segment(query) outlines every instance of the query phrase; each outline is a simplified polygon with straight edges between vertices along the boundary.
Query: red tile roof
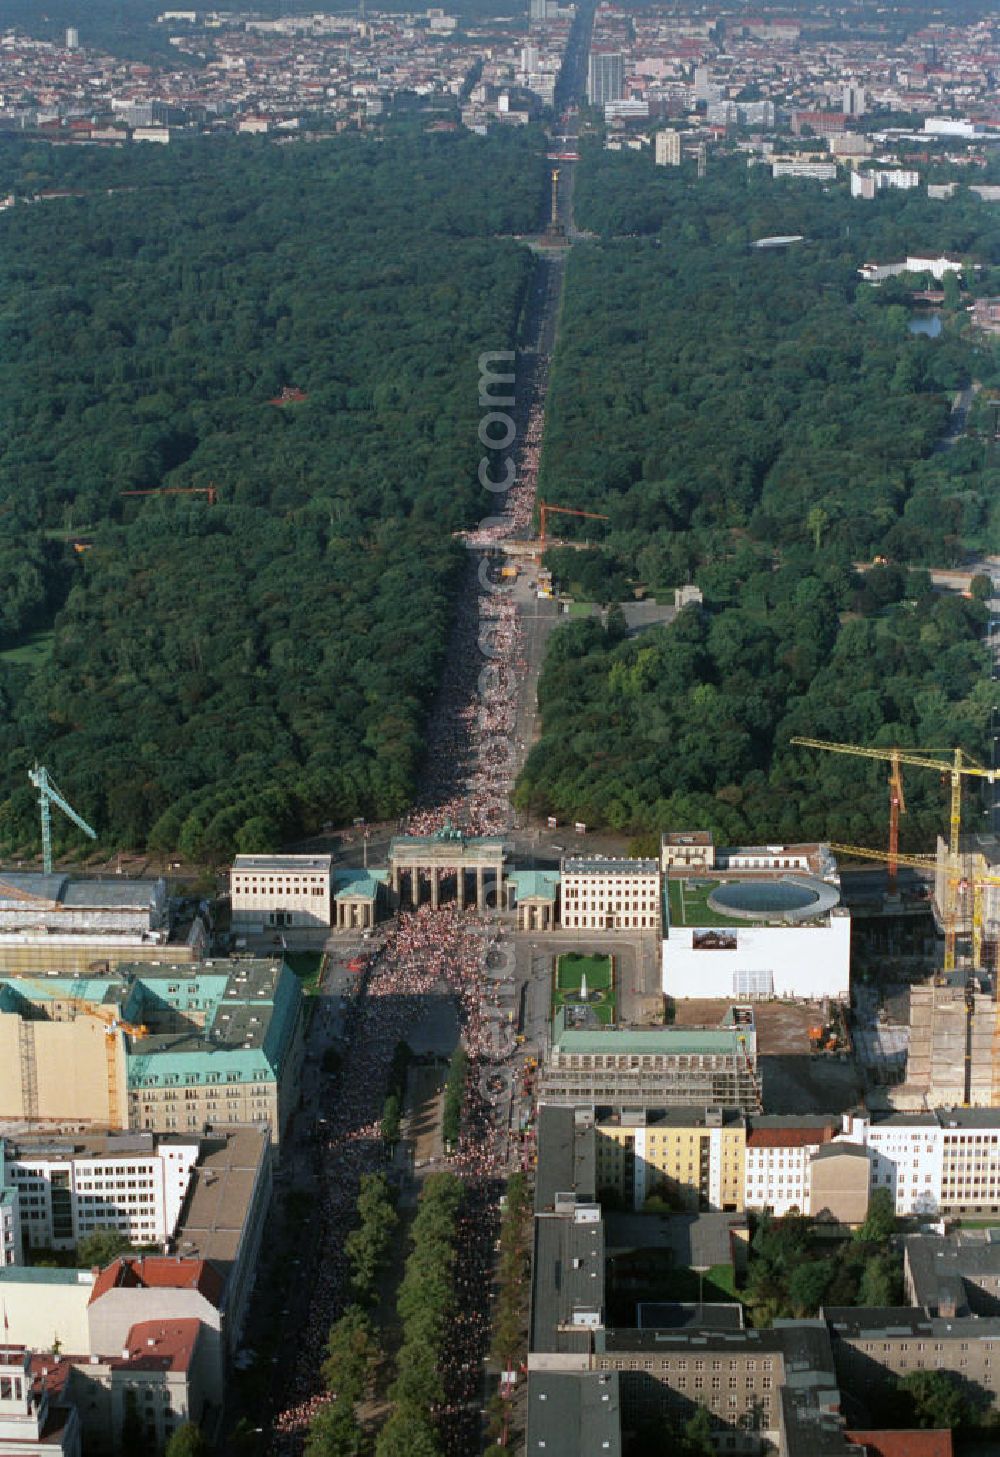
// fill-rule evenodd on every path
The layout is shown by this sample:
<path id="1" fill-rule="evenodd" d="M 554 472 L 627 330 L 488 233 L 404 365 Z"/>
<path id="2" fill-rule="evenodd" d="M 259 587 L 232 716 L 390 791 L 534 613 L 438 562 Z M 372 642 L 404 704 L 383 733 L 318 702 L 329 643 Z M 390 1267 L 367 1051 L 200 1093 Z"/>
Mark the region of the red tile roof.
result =
<path id="1" fill-rule="evenodd" d="M 832 1138 L 833 1130 L 830 1125 L 812 1128 L 754 1129 L 746 1136 L 746 1144 L 747 1148 L 786 1147 L 800 1147 L 825 1143 Z"/>
<path id="2" fill-rule="evenodd" d="M 215 1266 L 207 1261 L 186 1259 L 178 1256 L 119 1257 L 100 1272 L 95 1281 L 88 1304 L 117 1288 L 158 1288 L 195 1289 L 214 1306 L 220 1305 L 224 1287 L 224 1278 Z"/>
<path id="3" fill-rule="evenodd" d="M 83 1365 L 89 1361 L 89 1357 L 85 1355 L 76 1356 L 44 1354 L 32 1354 L 30 1371 L 37 1390 L 40 1394 L 43 1384 L 52 1402 L 61 1400 L 69 1377 L 75 1364 Z"/>
<path id="4" fill-rule="evenodd" d="M 186 1371 L 191 1363 L 201 1329 L 201 1322 L 195 1317 L 168 1321 L 151 1321 L 136 1323 L 130 1328 L 122 1357 L 109 1363 L 114 1370 L 126 1369 L 144 1371 Z"/>
<path id="5" fill-rule="evenodd" d="M 892 1430 L 861 1431 L 851 1430 L 844 1433 L 849 1442 L 864 1446 L 867 1457 L 953 1457 L 952 1431 L 945 1429 L 923 1430 Z"/>

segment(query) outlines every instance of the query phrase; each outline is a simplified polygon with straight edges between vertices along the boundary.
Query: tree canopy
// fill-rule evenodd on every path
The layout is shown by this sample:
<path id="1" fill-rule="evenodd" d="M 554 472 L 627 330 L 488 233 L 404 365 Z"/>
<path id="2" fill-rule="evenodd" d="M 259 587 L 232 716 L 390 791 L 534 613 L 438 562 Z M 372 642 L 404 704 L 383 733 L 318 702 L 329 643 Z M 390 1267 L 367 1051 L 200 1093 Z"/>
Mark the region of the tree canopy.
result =
<path id="1" fill-rule="evenodd" d="M 485 510 L 478 479 L 478 356 L 514 344 L 533 262 L 526 248 L 500 237 L 532 226 L 544 188 L 544 150 L 534 130 L 490 138 L 425 134 L 416 125 L 380 140 L 358 137 L 279 148 L 214 139 L 132 151 L 115 165 L 116 187 L 93 187 L 78 156 L 57 163 L 79 195 L 4 213 L 0 515 L 0 756 L 9 797 L 3 821 L 9 844 L 34 844 L 34 809 L 24 767 L 42 760 L 107 844 L 149 847 L 209 860 L 271 847 L 331 820 L 398 815 L 409 803 L 422 748 L 421 729 L 439 678 L 463 549 L 451 537 Z M 3 141 L 0 162 L 23 179 L 52 160 L 45 149 Z M 122 492 L 215 490 L 215 494 L 129 497 Z M 286 386 L 307 398 L 275 405 Z"/>
<path id="2" fill-rule="evenodd" d="M 733 158 L 698 183 L 683 169 L 656 169 L 647 157 L 602 152 L 594 143 L 578 165 L 577 221 L 599 235 L 570 255 L 540 474 L 543 498 L 607 514 L 607 524 L 561 518 L 560 535 L 590 539 L 592 550 L 549 550 L 547 561 L 565 591 L 606 604 L 644 593 L 665 602 L 687 581 L 701 587 L 705 606 L 686 608 L 673 624 L 628 636 L 621 616 L 573 621 L 553 634 L 538 692 L 544 729 L 519 783 L 517 801 L 524 809 L 632 832 L 705 825 L 722 840 L 822 838 L 859 842 L 884 834 L 885 772 L 875 764 L 790 748 L 792 735 L 878 745 L 953 744 L 983 754 L 991 705 L 981 602 L 935 592 L 924 567 L 953 565 L 970 548 L 994 550 L 1000 538 L 997 461 L 987 440 L 972 432 L 942 449 L 956 387 L 998 380 L 998 348 L 971 338 L 959 311 L 936 339 L 910 334 L 906 280 L 872 289 L 857 278 L 862 261 L 949 248 L 982 262 L 974 288 L 1000 287 L 1000 247 L 987 210 L 965 196 L 952 212 L 910 193 L 886 210 L 855 205 L 843 191 L 783 187 Z M 904 836 L 923 849 L 941 826 L 945 801 L 932 775 L 909 779 Z M 805 241 L 787 249 L 753 250 L 753 239 L 797 233 Z"/>

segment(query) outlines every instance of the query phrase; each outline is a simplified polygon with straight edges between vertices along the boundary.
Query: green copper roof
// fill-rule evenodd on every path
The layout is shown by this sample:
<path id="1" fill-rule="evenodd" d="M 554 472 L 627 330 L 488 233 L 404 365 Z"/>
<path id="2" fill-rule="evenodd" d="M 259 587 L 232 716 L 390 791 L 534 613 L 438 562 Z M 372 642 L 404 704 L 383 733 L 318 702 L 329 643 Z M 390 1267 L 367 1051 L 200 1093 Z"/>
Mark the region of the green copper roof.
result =
<path id="1" fill-rule="evenodd" d="M 374 900 L 377 896 L 380 886 L 386 884 L 388 879 L 388 871 L 368 870 L 356 867 L 337 871 L 334 876 L 335 892 L 334 899 L 363 897 Z"/>
<path id="2" fill-rule="evenodd" d="M 15 1284 L 26 1283 L 45 1285 L 92 1285 L 94 1279 L 90 1269 L 55 1268 L 36 1266 L 13 1266 L 0 1267 L 0 1286 L 5 1283 Z"/>
<path id="3" fill-rule="evenodd" d="M 736 1052 L 738 1033 L 729 1029 L 621 1028 L 566 1030 L 564 1014 L 561 1008 L 553 1017 L 552 1042 L 563 1053 L 600 1053 L 610 1055 L 630 1054 L 711 1055 L 727 1055 Z"/>
<path id="4" fill-rule="evenodd" d="M 24 975 L 13 977 L 0 977 L 0 984 L 9 987 L 21 998 L 29 1002 L 37 1002 L 67 1000 L 78 1000 L 96 1003 L 118 1003 L 126 990 L 127 982 L 122 975 L 95 978 L 71 976 Z"/>
<path id="5" fill-rule="evenodd" d="M 561 878 L 559 872 L 526 870 L 511 872 L 507 877 L 507 885 L 515 888 L 519 900 L 538 897 L 553 901 L 556 897 Z"/>

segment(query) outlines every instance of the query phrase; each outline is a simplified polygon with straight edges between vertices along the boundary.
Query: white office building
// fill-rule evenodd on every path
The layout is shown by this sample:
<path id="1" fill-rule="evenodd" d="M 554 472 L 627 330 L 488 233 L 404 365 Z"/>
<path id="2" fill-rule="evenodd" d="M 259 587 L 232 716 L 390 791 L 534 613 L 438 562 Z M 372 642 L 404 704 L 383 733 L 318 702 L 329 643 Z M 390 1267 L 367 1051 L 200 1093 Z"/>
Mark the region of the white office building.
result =
<path id="1" fill-rule="evenodd" d="M 875 1121 L 868 1117 L 844 1115 L 844 1130 L 837 1139 L 867 1147 L 871 1160 L 871 1189 L 886 1188 L 893 1194 L 897 1215 L 1000 1215 L 1000 1108 L 961 1109 L 895 1114 Z"/>
<path id="2" fill-rule="evenodd" d="M 238 855 L 230 871 L 231 925 L 234 932 L 259 933 L 272 928 L 319 927 L 331 925 L 331 855 Z"/>
<path id="3" fill-rule="evenodd" d="M 613 859 L 596 856 L 591 858 L 564 858 L 561 864 L 560 890 L 561 902 L 561 924 L 564 929 L 615 930 L 632 929 L 658 930 L 661 923 L 661 877 L 656 860 L 630 859 Z"/>
<path id="4" fill-rule="evenodd" d="M 793 178 L 826 181 L 834 181 L 837 175 L 837 164 L 833 162 L 812 162 L 785 160 L 777 160 L 772 163 L 772 177 L 776 179 L 783 178 Z"/>
<path id="5" fill-rule="evenodd" d="M 746 1135 L 744 1163 L 744 1209 L 766 1211 L 780 1218 L 794 1209 L 803 1214 L 809 1212 L 811 1162 L 820 1147 L 832 1140 L 839 1130 L 832 1119 L 782 1118 L 757 1117 Z"/>
<path id="6" fill-rule="evenodd" d="M 114 1228 L 135 1245 L 162 1245 L 174 1232 L 200 1149 L 199 1139 L 156 1139 L 153 1134 L 129 1133 L 76 1139 L 23 1137 L 5 1139 L 4 1160 L 6 1186 L 16 1200 L 19 1241 L 16 1258 L 3 1263 L 21 1263 L 24 1245 L 33 1248 L 69 1249 L 97 1228 Z"/>
<path id="7" fill-rule="evenodd" d="M 872 200 L 879 193 L 890 189 L 911 190 L 918 187 L 920 183 L 919 173 L 910 169 L 884 169 L 864 172 L 852 172 L 850 180 L 851 197 Z"/>
<path id="8" fill-rule="evenodd" d="M 714 998 L 737 1000 L 780 998 L 847 1001 L 849 993 L 851 926 L 849 911 L 840 904 L 840 886 L 835 859 L 824 844 L 744 847 L 713 851 L 711 869 L 705 844 L 663 845 L 662 856 L 671 862 L 666 885 L 667 922 L 662 950 L 663 993 L 675 999 Z M 673 858 L 682 849 L 698 853 L 687 865 Z"/>
<path id="9" fill-rule="evenodd" d="M 879 283 L 889 278 L 908 273 L 918 274 L 927 273 L 940 282 L 949 271 L 958 274 L 962 272 L 963 265 L 961 259 L 951 259 L 944 255 L 937 256 L 923 255 L 908 255 L 903 261 L 883 264 L 872 262 L 863 265 L 858 272 L 864 282 Z"/>

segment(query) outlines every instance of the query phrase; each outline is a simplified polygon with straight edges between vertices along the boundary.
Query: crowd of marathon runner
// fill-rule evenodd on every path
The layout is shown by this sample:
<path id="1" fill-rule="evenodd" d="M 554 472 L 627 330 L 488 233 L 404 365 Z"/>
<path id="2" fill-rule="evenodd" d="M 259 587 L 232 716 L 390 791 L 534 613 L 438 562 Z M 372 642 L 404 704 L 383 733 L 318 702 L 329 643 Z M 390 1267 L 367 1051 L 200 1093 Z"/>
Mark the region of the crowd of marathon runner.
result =
<path id="1" fill-rule="evenodd" d="M 418 807 L 407 819 L 406 831 L 415 835 L 430 834 L 449 823 L 472 835 L 501 834 L 510 828 L 510 795 L 516 763 L 514 752 L 519 689 L 526 670 L 522 631 L 511 591 L 499 585 L 492 570 L 485 570 L 486 587 L 473 568 L 449 647 L 440 694 L 428 730 L 428 768 Z M 528 414 L 517 479 L 506 495 L 501 512 L 464 537 L 468 545 L 495 554 L 503 541 L 525 535 L 531 526 L 541 445 L 547 370 L 544 359 L 538 368 L 537 394 Z"/>
<path id="2" fill-rule="evenodd" d="M 489 1056 L 491 989 L 482 969 L 491 934 L 481 919 L 459 913 L 453 906 L 434 913 L 427 905 L 418 912 L 401 916 L 373 957 L 364 995 L 360 997 L 337 1096 L 329 1108 L 323 1141 L 318 1214 L 322 1220 L 324 1257 L 316 1269 L 306 1329 L 297 1335 L 300 1358 L 292 1404 L 275 1421 L 274 1453 L 296 1452 L 311 1415 L 326 1397 L 316 1395 L 327 1332 L 343 1308 L 346 1267 L 342 1243 L 352 1224 L 361 1175 L 384 1168 L 387 1156 L 379 1134 L 382 1103 L 395 1045 L 409 1035 L 425 1013 L 431 993 L 449 991 L 455 999 L 470 1062 L 480 1065 Z M 444 1377 L 449 1401 L 440 1416 L 446 1452 L 469 1453 L 470 1425 L 477 1419 L 478 1403 L 470 1409 L 489 1335 L 488 1285 L 497 1192 L 507 1165 L 507 1129 L 496 1125 L 493 1112 L 470 1077 L 459 1147 L 442 1165 L 467 1180 L 468 1194 L 461 1221 L 462 1241 L 457 1252 L 456 1276 L 466 1293 L 460 1301 L 461 1317 L 452 1328 Z M 474 1282 L 478 1298 L 466 1298 Z"/>
<path id="3" fill-rule="evenodd" d="M 290 1405 L 274 1419 L 271 1452 L 279 1457 L 299 1451 L 311 1416 L 324 1401 L 320 1371 L 328 1329 L 344 1308 L 347 1266 L 342 1245 L 352 1225 L 361 1175 L 385 1167 L 386 1153 L 378 1131 L 393 1051 L 425 1013 L 430 993 L 448 990 L 454 998 L 470 1067 L 458 1149 L 443 1164 L 467 1183 L 455 1255 L 455 1314 L 444 1358 L 445 1403 L 436 1414 L 443 1451 L 450 1457 L 467 1457 L 475 1451 L 482 1391 L 482 1364 L 489 1346 L 491 1277 L 503 1180 L 511 1166 L 522 1166 L 523 1146 L 483 1091 L 481 1073 L 512 1050 L 514 1036 L 498 1037 L 499 986 L 487 973 L 487 958 L 500 933 L 486 918 L 459 913 L 454 904 L 400 914 L 370 961 L 335 1099 L 326 1111 L 320 1182 L 321 1260 L 316 1269 L 306 1328 L 296 1335 L 300 1358 Z M 404 824 L 408 834 L 430 834 L 449 824 L 475 835 L 499 835 L 510 829 L 518 693 L 526 668 L 520 623 L 511 592 L 484 586 L 475 571 L 482 559 L 477 552 L 453 631 L 440 696 L 428 729 L 428 768 L 419 805 Z M 467 538 L 471 546 L 494 551 L 504 539 L 527 533 L 534 505 L 547 376 L 547 359 L 539 359 L 534 396 L 520 445 L 518 478 L 506 495 L 501 514 Z"/>

